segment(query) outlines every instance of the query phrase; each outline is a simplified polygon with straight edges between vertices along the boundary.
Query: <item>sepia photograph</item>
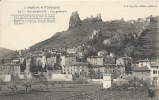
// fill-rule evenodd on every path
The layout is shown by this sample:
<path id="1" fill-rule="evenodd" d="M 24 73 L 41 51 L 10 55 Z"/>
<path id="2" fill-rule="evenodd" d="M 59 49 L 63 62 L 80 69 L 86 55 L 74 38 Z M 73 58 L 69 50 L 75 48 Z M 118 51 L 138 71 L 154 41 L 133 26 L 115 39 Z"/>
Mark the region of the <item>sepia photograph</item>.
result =
<path id="1" fill-rule="evenodd" d="M 43 0 L 39 1 L 35 0 L 0 0 L 0 100 L 159 100 L 159 21 L 159 0 L 126 0 L 103 0 L 97 1 L 85 0 L 76 0 L 72 1 L 67 0 L 63 1 L 51 0 Z"/>

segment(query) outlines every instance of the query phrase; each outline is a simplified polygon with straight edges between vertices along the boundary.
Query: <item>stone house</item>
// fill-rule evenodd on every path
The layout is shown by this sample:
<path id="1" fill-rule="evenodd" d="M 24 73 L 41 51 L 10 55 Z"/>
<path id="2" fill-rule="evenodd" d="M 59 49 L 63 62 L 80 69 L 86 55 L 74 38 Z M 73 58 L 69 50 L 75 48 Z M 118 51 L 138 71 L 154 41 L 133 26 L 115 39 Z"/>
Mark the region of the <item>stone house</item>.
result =
<path id="1" fill-rule="evenodd" d="M 0 79 L 3 81 L 8 82 L 12 80 L 13 80 L 15 79 L 11 76 L 16 76 L 16 79 L 19 78 L 21 73 L 20 70 L 21 67 L 20 64 L 4 64 L 0 65 Z"/>
<path id="2" fill-rule="evenodd" d="M 103 44 L 105 44 L 106 45 L 111 43 L 110 38 L 105 39 L 103 40 Z"/>
<path id="3" fill-rule="evenodd" d="M 31 62 L 31 58 L 26 58 L 26 67 L 25 71 L 26 73 L 30 73 L 30 68 Z"/>
<path id="4" fill-rule="evenodd" d="M 132 75 L 142 80 L 150 80 L 150 72 L 151 70 L 146 66 L 142 66 L 144 67 L 135 67 L 133 70 L 133 71 Z"/>
<path id="5" fill-rule="evenodd" d="M 57 64 L 57 56 L 55 55 L 51 55 L 51 57 L 46 58 L 46 65 L 50 65 L 53 66 L 56 62 Z"/>
<path id="6" fill-rule="evenodd" d="M 158 80 L 159 80 L 159 63 L 150 63 L 150 67 L 148 64 L 148 66 L 151 71 L 150 70 L 150 75 L 151 81 Z M 158 85 L 159 85 L 159 84 L 158 83 Z"/>
<path id="7" fill-rule="evenodd" d="M 93 65 L 103 65 L 103 57 L 101 56 L 90 56 L 88 57 L 87 58 L 87 62 Z"/>
<path id="8" fill-rule="evenodd" d="M 78 51 L 80 52 L 77 52 L 77 57 L 82 58 L 83 58 L 84 54 L 82 51 Z"/>
<path id="9" fill-rule="evenodd" d="M 110 64 L 115 64 L 116 62 L 115 54 L 114 53 L 110 53 L 110 55 L 107 55 L 108 53 L 106 51 L 102 51 L 97 54 L 101 55 L 103 56 L 91 56 L 87 57 L 87 62 L 88 62 L 93 65 L 97 65 Z M 107 56 L 105 56 L 106 54 Z M 104 53 L 103 54 L 103 52 L 104 52 Z"/>
<path id="10" fill-rule="evenodd" d="M 67 55 L 63 55 L 60 57 L 61 61 L 61 66 L 68 65 L 76 62 L 76 56 L 71 54 Z"/>
<path id="11" fill-rule="evenodd" d="M 124 75 L 125 73 L 125 66 L 121 65 L 111 64 L 107 64 L 103 65 L 95 65 L 90 68 L 92 70 L 96 73 L 99 74 L 103 74 L 103 73 L 115 75 L 116 73 L 116 76 Z"/>
<path id="12" fill-rule="evenodd" d="M 133 76 L 135 76 L 139 78 L 139 79 L 146 80 L 150 80 L 152 82 L 157 82 L 155 84 L 159 86 L 159 63 L 155 62 L 151 62 L 145 61 L 147 62 L 140 62 L 138 67 L 135 67 L 133 70 Z M 143 64 L 145 65 L 142 65 Z"/>
<path id="13" fill-rule="evenodd" d="M 105 50 L 100 51 L 98 52 L 98 56 L 107 56 L 108 54 L 109 53 Z"/>
<path id="14" fill-rule="evenodd" d="M 116 58 L 108 55 L 109 56 L 104 56 L 103 59 L 103 64 L 115 64 L 116 62 Z"/>
<path id="15" fill-rule="evenodd" d="M 126 65 L 125 64 L 124 58 L 120 57 L 122 58 L 117 58 L 116 60 L 116 64 Z"/>
<path id="16" fill-rule="evenodd" d="M 2 64 L 4 65 L 0 65 L 0 73 L 7 74 L 15 74 L 20 75 L 20 64 Z"/>
<path id="17" fill-rule="evenodd" d="M 67 48 L 66 52 L 69 54 L 76 54 L 77 52 L 77 48 L 75 47 L 71 48 Z"/>
<path id="18" fill-rule="evenodd" d="M 75 62 L 77 63 L 67 64 L 69 65 L 64 65 L 62 68 L 62 72 L 66 74 L 71 74 L 76 75 L 74 74 L 83 75 L 88 75 L 88 63 L 80 62 Z"/>

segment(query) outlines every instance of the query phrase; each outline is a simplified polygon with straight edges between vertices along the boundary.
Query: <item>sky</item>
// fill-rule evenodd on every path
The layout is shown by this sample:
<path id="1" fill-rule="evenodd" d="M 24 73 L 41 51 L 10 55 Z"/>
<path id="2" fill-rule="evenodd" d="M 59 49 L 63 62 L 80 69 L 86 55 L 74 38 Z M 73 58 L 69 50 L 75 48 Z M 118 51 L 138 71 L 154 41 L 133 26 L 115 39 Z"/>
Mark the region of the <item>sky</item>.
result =
<path id="1" fill-rule="evenodd" d="M 91 14 L 94 18 L 97 14 L 101 13 L 102 20 L 105 21 L 113 20 L 118 19 L 124 18 L 125 22 L 132 19 L 137 20 L 137 18 L 143 18 L 151 15 L 155 16 L 159 15 L 159 9 L 158 11 L 159 6 L 159 2 L 157 1 L 105 1 L 44 1 L 39 2 L 27 1 L 3 1 L 1 2 L 0 3 L 0 9 L 1 7 L 0 14 L 0 19 L 1 23 L 0 28 L 0 47 L 8 48 L 9 49 L 14 50 L 18 50 L 27 48 L 39 42 L 47 39 L 54 35 L 57 32 L 65 31 L 68 29 L 69 25 L 69 19 L 71 15 L 72 12 L 78 11 L 81 20 L 85 19 L 87 17 L 91 17 Z M 14 14 L 18 14 L 17 11 L 22 10 L 24 10 L 24 7 L 28 7 L 29 6 L 59 6 L 61 11 L 68 11 L 64 13 L 57 13 L 55 16 L 55 23 L 25 23 L 22 25 L 14 25 L 14 17 L 10 15 Z M 156 7 L 132 7 L 134 8 L 128 7 L 124 7 L 124 5 L 127 6 L 133 6 L 137 5 L 138 6 L 143 5 L 147 5 L 145 6 L 152 5 Z"/>

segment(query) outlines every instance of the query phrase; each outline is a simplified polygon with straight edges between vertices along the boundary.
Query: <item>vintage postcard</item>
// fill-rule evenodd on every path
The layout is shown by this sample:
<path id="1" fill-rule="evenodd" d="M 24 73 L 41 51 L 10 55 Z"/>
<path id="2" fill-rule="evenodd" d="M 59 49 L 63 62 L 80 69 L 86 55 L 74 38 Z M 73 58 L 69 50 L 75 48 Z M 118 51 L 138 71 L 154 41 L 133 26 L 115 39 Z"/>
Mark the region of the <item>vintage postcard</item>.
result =
<path id="1" fill-rule="evenodd" d="M 1 0 L 0 3 L 0 100 L 159 100 L 159 29 L 159 2 L 156 0 L 137 1 L 113 0 L 90 1 L 92 0 L 60 1 L 51 0 L 53 1 L 35 1 L 27 0 L 29 1 L 11 0 Z"/>

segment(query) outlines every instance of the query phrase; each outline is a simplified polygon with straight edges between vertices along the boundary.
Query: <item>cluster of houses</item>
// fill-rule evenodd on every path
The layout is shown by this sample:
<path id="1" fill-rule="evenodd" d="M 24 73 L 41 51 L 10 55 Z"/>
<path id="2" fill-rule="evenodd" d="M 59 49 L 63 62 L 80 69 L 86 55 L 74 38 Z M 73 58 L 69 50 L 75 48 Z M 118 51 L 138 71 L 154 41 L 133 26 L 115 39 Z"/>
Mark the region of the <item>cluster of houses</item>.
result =
<path id="1" fill-rule="evenodd" d="M 105 50 L 99 51 L 96 56 L 87 56 L 86 61 L 79 61 L 78 58 L 80 58 L 84 56 L 82 52 L 80 56 L 79 57 L 78 48 L 68 48 L 64 51 L 67 53 L 55 52 L 54 50 L 50 50 L 46 52 L 38 51 L 36 51 L 29 53 L 27 57 L 25 56 L 14 57 L 7 59 L 1 59 L 0 62 L 0 79 L 4 80 L 5 81 L 9 81 L 10 76 L 12 75 L 16 76 L 20 79 L 24 79 L 25 77 L 30 78 L 31 78 L 31 74 L 36 73 L 41 71 L 45 71 L 49 78 L 51 75 L 51 77 L 58 78 L 56 76 L 67 77 L 72 78 L 72 76 L 82 76 L 87 77 L 91 79 L 102 79 L 103 74 L 107 74 L 112 76 L 114 79 L 119 77 L 124 76 L 129 72 L 131 72 L 131 76 L 136 77 L 142 80 L 149 80 L 154 83 L 155 81 L 155 84 L 159 85 L 159 78 L 158 80 L 159 74 L 159 64 L 157 60 L 151 60 L 147 59 L 138 61 L 137 64 L 134 64 L 131 57 L 125 56 L 118 56 L 113 53 L 109 52 Z M 53 76 L 53 74 L 57 74 L 55 75 Z M 22 54 L 21 51 L 20 54 Z"/>
<path id="2" fill-rule="evenodd" d="M 79 56 L 77 52 L 77 48 L 69 48 L 65 51 L 68 52 L 65 54 L 52 52 L 50 51 L 43 53 L 45 52 L 39 51 L 32 52 L 26 57 L 22 56 L 10 58 L 8 59 L 1 59 L 0 62 L 0 68 L 1 80 L 3 75 L 16 75 L 20 77 L 18 78 L 25 78 L 21 76 L 24 74 L 27 74 L 28 76 L 34 72 L 36 72 L 46 69 L 48 69 L 44 71 L 50 72 L 48 73 L 53 72 L 52 74 L 57 73 L 57 72 L 60 74 L 65 74 L 89 76 L 91 74 L 101 74 L 105 73 L 109 74 L 113 74 L 116 72 L 120 73 L 117 75 L 124 75 L 125 73 L 125 63 L 124 59 L 120 59 L 116 57 L 114 53 L 109 53 L 105 50 L 99 51 L 97 56 L 88 56 L 86 60 L 86 61 L 81 62 L 79 61 L 78 60 L 79 57 L 83 57 L 83 55 Z M 50 70 L 54 70 L 55 71 L 50 71 Z M 19 53 L 22 54 L 22 52 Z"/>
<path id="3" fill-rule="evenodd" d="M 139 78 L 139 79 L 151 82 L 150 84 L 159 85 L 159 62 L 157 60 L 153 60 L 145 59 L 143 60 L 139 60 L 138 64 L 134 64 L 134 67 L 132 71 L 133 73 L 131 74 L 135 77 Z"/>

